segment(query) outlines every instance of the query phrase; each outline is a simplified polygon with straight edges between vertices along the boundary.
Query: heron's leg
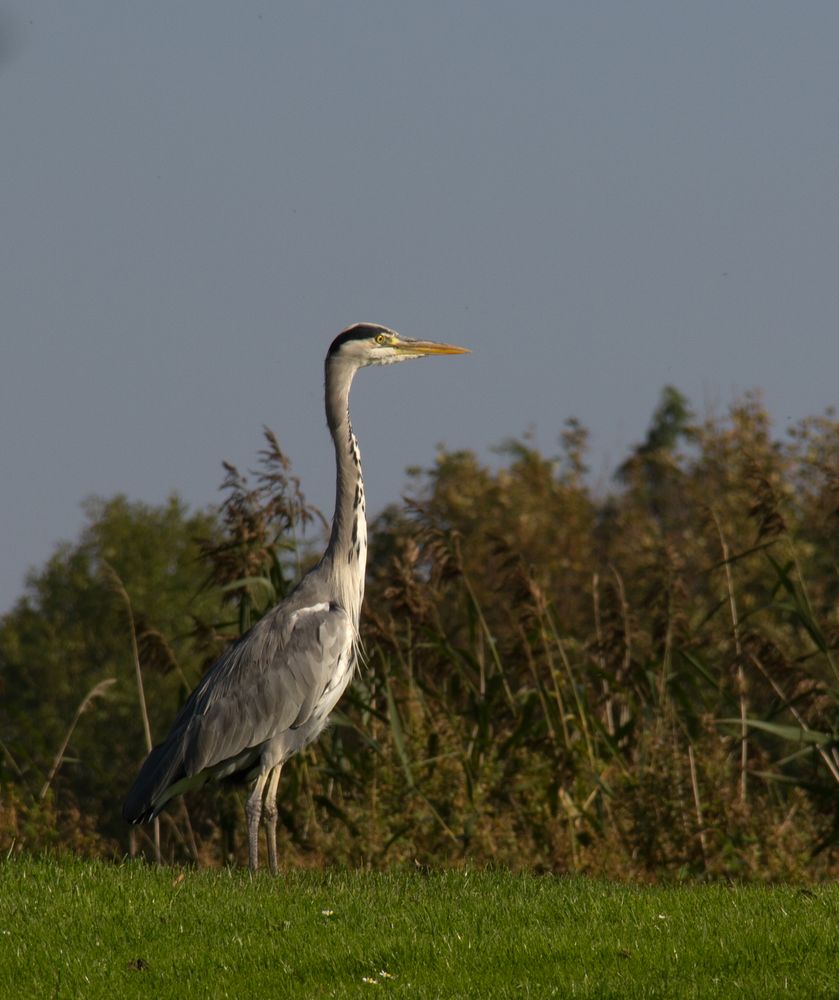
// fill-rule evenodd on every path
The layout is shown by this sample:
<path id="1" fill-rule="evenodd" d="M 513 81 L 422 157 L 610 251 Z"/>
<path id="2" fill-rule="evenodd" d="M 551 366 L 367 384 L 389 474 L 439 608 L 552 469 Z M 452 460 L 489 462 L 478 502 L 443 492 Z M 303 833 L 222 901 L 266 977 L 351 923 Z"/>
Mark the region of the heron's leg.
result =
<path id="1" fill-rule="evenodd" d="M 278 868 L 276 842 L 276 829 L 278 812 L 277 803 L 277 791 L 282 767 L 279 763 L 271 770 L 264 799 L 264 810 L 263 814 L 266 830 L 269 869 L 272 874 L 277 874 Z"/>
<path id="2" fill-rule="evenodd" d="M 259 834 L 259 824 L 262 811 L 262 796 L 264 787 L 270 772 L 266 770 L 261 772 L 257 777 L 254 788 L 247 801 L 245 810 L 248 824 L 249 858 L 249 866 L 252 871 L 258 870 Z"/>

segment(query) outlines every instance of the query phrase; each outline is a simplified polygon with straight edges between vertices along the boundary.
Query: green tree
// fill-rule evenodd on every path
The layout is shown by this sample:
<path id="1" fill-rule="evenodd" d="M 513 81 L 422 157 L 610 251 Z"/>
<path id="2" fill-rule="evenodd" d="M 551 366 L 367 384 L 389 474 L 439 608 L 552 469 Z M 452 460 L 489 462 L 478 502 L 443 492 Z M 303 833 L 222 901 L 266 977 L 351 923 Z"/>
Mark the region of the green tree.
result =
<path id="1" fill-rule="evenodd" d="M 143 664 L 154 737 L 160 738 L 181 693 L 200 676 L 204 658 L 195 641 L 195 621 L 217 616 L 218 595 L 205 587 L 206 570 L 201 561 L 199 540 L 218 536 L 217 516 L 207 511 L 190 512 L 176 495 L 158 507 L 117 497 L 89 499 L 84 505 L 86 520 L 78 542 L 61 544 L 43 569 L 30 575 L 24 595 L 0 623 L 0 735 L 5 749 L 0 761 L 0 778 L 35 796 L 44 783 L 79 704 L 94 686 L 108 677 L 116 679 L 105 698 L 93 702 L 76 727 L 51 788 L 57 807 L 71 806 L 94 819 L 101 833 L 110 837 L 123 835 L 119 803 L 145 752 L 132 649 L 131 617 Z"/>

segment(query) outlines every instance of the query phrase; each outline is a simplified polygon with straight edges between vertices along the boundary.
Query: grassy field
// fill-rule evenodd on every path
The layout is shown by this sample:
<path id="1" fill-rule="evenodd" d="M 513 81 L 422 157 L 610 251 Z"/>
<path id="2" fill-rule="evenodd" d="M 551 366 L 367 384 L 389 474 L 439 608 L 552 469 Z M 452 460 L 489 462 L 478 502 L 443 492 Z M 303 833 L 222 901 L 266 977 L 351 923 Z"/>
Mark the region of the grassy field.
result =
<path id="1" fill-rule="evenodd" d="M 587 880 L 481 872 L 388 874 L 292 872 L 278 879 L 240 871 L 200 872 L 71 861 L 18 860 L 0 864 L 0 997 L 159 998 L 294 998 L 381 996 L 430 998 L 583 997 L 839 997 L 839 888 L 627 887 Z"/>

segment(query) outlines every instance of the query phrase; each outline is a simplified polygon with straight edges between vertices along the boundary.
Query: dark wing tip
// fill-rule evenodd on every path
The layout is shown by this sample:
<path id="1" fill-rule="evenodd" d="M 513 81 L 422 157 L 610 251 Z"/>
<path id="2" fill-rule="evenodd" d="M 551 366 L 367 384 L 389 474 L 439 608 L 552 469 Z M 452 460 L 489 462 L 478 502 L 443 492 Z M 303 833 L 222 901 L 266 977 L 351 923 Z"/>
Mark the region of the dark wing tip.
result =
<path id="1" fill-rule="evenodd" d="M 136 784 L 134 785 L 125 801 L 122 808 L 122 817 L 124 821 L 130 824 L 136 824 L 146 822 L 154 817 L 154 809 L 149 803 L 136 794 Z"/>
<path id="2" fill-rule="evenodd" d="M 146 759 L 123 804 L 122 815 L 126 822 L 132 824 L 147 822 L 159 813 L 166 799 L 161 803 L 161 793 L 177 779 L 177 773 L 182 766 L 177 743 L 166 741 L 153 749 Z"/>

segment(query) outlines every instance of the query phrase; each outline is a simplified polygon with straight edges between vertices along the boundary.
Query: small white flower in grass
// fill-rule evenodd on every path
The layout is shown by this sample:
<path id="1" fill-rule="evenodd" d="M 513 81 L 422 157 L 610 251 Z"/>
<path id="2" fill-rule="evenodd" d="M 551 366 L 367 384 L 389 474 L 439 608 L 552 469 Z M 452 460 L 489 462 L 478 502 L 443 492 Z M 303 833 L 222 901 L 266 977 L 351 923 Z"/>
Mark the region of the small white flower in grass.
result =
<path id="1" fill-rule="evenodd" d="M 362 977 L 362 982 L 369 985 L 379 985 L 378 981 L 373 978 L 364 976 L 366 977 Z"/>
<path id="2" fill-rule="evenodd" d="M 381 970 L 378 974 L 380 978 L 385 979 L 395 979 L 395 976 L 394 976 L 385 970 Z"/>
<path id="3" fill-rule="evenodd" d="M 327 917 L 334 915 L 334 910 L 330 909 L 322 909 L 321 914 Z"/>

